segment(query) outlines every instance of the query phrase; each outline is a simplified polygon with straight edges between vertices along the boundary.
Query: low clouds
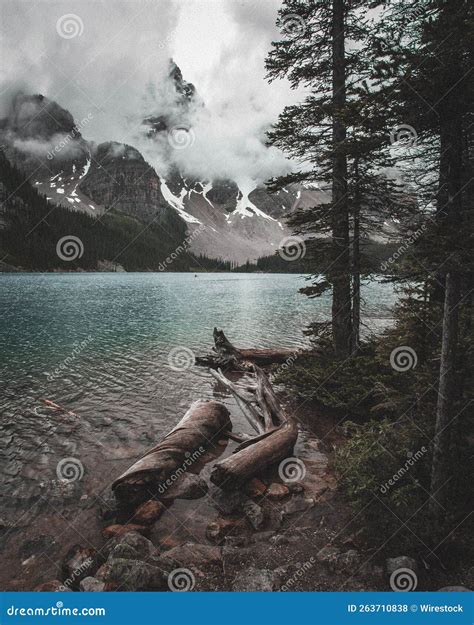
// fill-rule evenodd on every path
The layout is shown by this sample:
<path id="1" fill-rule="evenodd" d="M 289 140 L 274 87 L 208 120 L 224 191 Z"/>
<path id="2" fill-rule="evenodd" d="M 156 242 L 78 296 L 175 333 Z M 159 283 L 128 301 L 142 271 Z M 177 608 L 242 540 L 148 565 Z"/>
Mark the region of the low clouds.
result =
<path id="1" fill-rule="evenodd" d="M 29 2 L 2 2 L 2 47 L 3 68 L 1 79 L 0 116 L 4 117 L 10 100 L 19 89 L 29 93 L 42 93 L 71 112 L 76 121 L 91 115 L 91 121 L 83 131 L 85 138 L 97 142 L 112 140 L 132 144 L 162 173 L 168 164 L 169 146 L 144 140 L 142 120 L 146 117 L 164 113 L 172 118 L 174 103 L 173 85 L 166 84 L 170 56 L 181 67 L 185 80 L 193 82 L 205 105 L 191 108 L 188 120 L 193 129 L 194 141 L 187 149 L 173 151 L 172 157 L 186 173 L 201 179 L 230 177 L 246 187 L 287 171 L 290 165 L 280 152 L 264 147 L 265 131 L 285 105 L 297 97 L 284 82 L 269 85 L 264 79 L 264 59 L 272 38 L 279 37 L 274 25 L 279 0 L 244 2 L 240 0 L 128 0 L 58 1 L 37 0 Z M 72 23 L 73 29 L 60 35 L 66 23 Z M 66 21 L 63 15 L 76 16 Z"/>

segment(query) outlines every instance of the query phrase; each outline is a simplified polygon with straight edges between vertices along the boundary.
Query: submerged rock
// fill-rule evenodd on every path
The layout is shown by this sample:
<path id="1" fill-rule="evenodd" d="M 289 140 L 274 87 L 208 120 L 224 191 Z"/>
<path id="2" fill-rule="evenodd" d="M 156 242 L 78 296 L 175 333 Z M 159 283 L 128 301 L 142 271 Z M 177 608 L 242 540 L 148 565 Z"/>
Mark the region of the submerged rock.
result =
<path id="1" fill-rule="evenodd" d="M 161 516 L 165 510 L 164 505 L 158 501 L 154 500 L 148 500 L 140 505 L 135 512 L 133 518 L 133 522 L 139 525 L 150 525 L 156 522 Z"/>
<path id="2" fill-rule="evenodd" d="M 283 484 L 277 483 L 272 483 L 268 489 L 267 496 L 269 499 L 278 500 L 282 499 L 286 497 L 290 494 L 289 488 Z"/>
<path id="3" fill-rule="evenodd" d="M 109 558 L 107 562 L 98 570 L 95 577 L 98 580 L 117 590 L 134 591 L 150 589 L 165 589 L 167 584 L 167 575 L 163 570 L 158 567 L 139 560 L 134 560 L 118 558 Z"/>
<path id="4" fill-rule="evenodd" d="M 102 532 L 103 538 L 111 538 L 116 536 L 120 536 L 129 532 L 133 531 L 141 533 L 145 533 L 149 531 L 149 527 L 137 524 L 129 524 L 123 525 L 116 524 L 106 527 Z"/>
<path id="5" fill-rule="evenodd" d="M 219 518 L 207 526 L 206 535 L 208 539 L 214 542 L 221 543 L 227 535 L 234 533 L 243 528 L 242 520 L 229 518 Z"/>
<path id="6" fill-rule="evenodd" d="M 135 531 L 130 531 L 126 533 L 115 537 L 109 540 L 104 546 L 101 551 L 102 555 L 106 558 L 110 557 L 136 559 L 147 559 L 148 557 L 158 555 L 159 551 L 151 541 Z"/>
<path id="7" fill-rule="evenodd" d="M 267 491 L 267 487 L 262 481 L 257 478 L 253 478 L 245 485 L 245 491 L 248 496 L 252 498 L 256 498 L 263 497 Z"/>

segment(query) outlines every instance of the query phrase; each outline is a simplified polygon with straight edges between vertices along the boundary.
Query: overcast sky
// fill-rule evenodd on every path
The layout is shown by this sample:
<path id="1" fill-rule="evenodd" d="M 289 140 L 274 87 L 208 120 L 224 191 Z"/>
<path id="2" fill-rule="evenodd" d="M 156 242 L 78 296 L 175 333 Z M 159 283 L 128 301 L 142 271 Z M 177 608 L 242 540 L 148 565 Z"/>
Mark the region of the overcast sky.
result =
<path id="1" fill-rule="evenodd" d="M 92 119 L 82 131 L 85 138 L 97 141 L 116 140 L 137 144 L 136 129 L 144 114 L 152 113 L 154 103 L 146 99 L 147 86 L 162 82 L 168 58 L 172 57 L 182 70 L 185 79 L 194 83 L 207 108 L 207 117 L 196 121 L 196 140 L 193 146 L 181 155 L 200 176 L 232 175 L 233 179 L 251 180 L 258 170 L 258 177 L 281 173 L 289 166 L 281 154 L 266 150 L 262 144 L 264 129 L 276 119 L 283 106 L 301 97 L 290 90 L 286 80 L 269 84 L 265 80 L 264 60 L 272 40 L 282 37 L 274 25 L 280 0 L 60 0 L 0 0 L 1 14 L 2 90 L 1 104 L 4 113 L 9 98 L 19 87 L 28 92 L 40 92 L 69 110 L 78 121 L 92 113 Z M 157 155 L 155 164 L 159 170 L 161 166 Z"/>

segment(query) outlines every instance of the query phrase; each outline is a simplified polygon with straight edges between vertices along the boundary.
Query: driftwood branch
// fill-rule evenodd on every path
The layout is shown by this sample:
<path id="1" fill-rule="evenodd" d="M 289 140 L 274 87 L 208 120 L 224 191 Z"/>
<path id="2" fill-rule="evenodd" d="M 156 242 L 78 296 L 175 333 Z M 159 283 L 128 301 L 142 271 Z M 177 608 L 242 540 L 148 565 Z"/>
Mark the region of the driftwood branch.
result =
<path id="1" fill-rule="evenodd" d="M 289 362 L 294 361 L 300 353 L 300 350 L 267 348 L 257 349 L 243 349 L 235 347 L 228 339 L 222 330 L 214 329 L 213 334 L 214 342 L 213 353 L 207 355 L 202 357 L 196 357 L 196 364 L 209 367 L 215 369 L 220 368 L 225 369 L 246 370 L 253 364 L 261 366 Z"/>
<path id="2" fill-rule="evenodd" d="M 210 370 L 211 375 L 229 390 L 234 396 L 245 417 L 258 434 L 262 433 L 265 431 L 262 417 L 253 404 L 251 395 L 241 389 L 225 377 L 220 369 L 218 371 Z"/>
<path id="3" fill-rule="evenodd" d="M 290 455 L 297 439 L 298 433 L 298 428 L 294 419 L 289 419 L 282 408 L 266 374 L 256 365 L 251 365 L 256 379 L 256 384 L 249 387 L 255 390 L 253 396 L 246 392 L 226 378 L 221 371 L 210 371 L 214 378 L 224 385 L 233 394 L 247 419 L 259 433 L 257 436 L 240 444 L 231 456 L 215 464 L 210 477 L 211 481 L 222 488 L 235 488 L 268 467 Z"/>
<path id="4" fill-rule="evenodd" d="M 228 410 L 223 404 L 213 401 L 198 401 L 193 404 L 181 420 L 162 441 L 136 462 L 113 483 L 112 488 L 119 502 L 129 505 L 136 505 L 154 496 L 159 499 L 160 488 L 174 473 L 185 471 L 184 464 L 186 460 L 197 458 L 215 442 L 226 437 L 239 443 L 232 455 L 216 463 L 209 479 L 222 488 L 234 488 L 270 466 L 291 454 L 298 435 L 298 428 L 294 419 L 288 418 L 277 397 L 267 376 L 259 365 L 285 361 L 290 358 L 296 358 L 299 352 L 291 350 L 250 350 L 238 349 L 230 342 L 222 331 L 214 329 L 214 354 L 197 360 L 209 366 L 211 375 L 231 392 L 246 418 L 258 435 L 252 437 L 233 433 Z M 254 381 L 238 385 L 225 377 L 220 367 L 237 369 L 254 375 Z"/>

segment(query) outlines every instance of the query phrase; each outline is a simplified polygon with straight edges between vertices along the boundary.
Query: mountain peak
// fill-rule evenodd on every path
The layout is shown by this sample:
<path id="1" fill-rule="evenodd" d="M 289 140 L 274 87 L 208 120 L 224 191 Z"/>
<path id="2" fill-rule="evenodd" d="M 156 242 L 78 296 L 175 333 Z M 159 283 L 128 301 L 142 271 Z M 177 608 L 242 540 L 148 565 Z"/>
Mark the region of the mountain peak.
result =
<path id="1" fill-rule="evenodd" d="M 74 119 L 70 112 L 63 108 L 54 101 L 49 99 L 41 94 L 26 94 L 20 91 L 11 100 L 7 116 L 0 121 L 0 129 L 9 132 L 22 139 L 35 139 L 46 140 L 59 133 L 70 133 L 79 138 L 80 134 L 75 125 Z"/>

